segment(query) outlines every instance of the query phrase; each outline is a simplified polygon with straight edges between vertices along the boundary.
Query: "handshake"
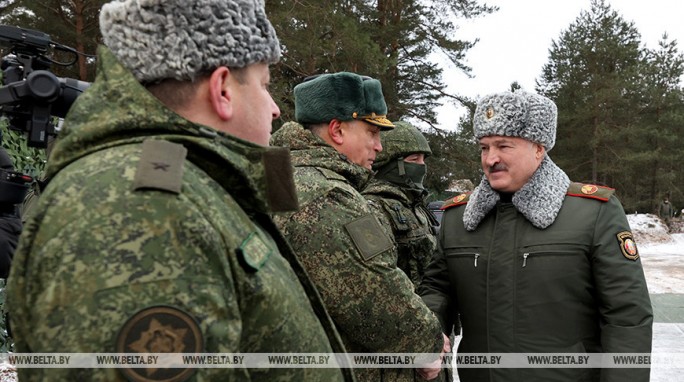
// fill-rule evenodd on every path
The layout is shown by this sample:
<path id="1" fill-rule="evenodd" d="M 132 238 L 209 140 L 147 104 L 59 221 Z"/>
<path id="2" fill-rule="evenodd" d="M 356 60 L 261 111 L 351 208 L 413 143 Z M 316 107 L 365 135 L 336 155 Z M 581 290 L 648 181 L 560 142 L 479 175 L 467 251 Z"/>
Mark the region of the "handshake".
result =
<path id="1" fill-rule="evenodd" d="M 451 346 L 449 338 L 443 333 L 444 344 L 439 358 L 425 367 L 417 370 L 418 374 L 423 378 L 427 380 L 432 380 L 436 378 L 439 374 L 441 370 L 442 366 L 442 361 L 445 354 L 451 351 Z"/>

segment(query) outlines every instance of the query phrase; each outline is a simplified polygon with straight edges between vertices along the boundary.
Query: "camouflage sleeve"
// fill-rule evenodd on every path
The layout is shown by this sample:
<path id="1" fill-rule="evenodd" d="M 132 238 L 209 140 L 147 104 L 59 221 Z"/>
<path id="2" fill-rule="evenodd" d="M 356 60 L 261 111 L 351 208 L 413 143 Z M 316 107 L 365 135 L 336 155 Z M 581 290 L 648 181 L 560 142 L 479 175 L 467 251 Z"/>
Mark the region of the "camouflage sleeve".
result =
<path id="1" fill-rule="evenodd" d="M 353 225 L 357 222 L 372 216 L 362 196 L 336 188 L 305 204 L 300 211 L 292 215 L 277 217 L 277 221 L 318 288 L 322 297 L 343 337 L 354 344 L 349 350 L 361 349 L 379 352 L 439 353 L 443 344 L 439 323 L 434 315 L 414 292 L 411 282 L 403 272 L 396 267 L 396 252 L 391 244 L 386 251 L 373 256 L 355 242 Z M 377 237 L 369 239 L 380 241 L 386 232 L 378 227 L 377 231 L 364 231 Z"/>
<path id="2" fill-rule="evenodd" d="M 406 238 L 409 225 L 407 219 L 403 225 L 403 234 L 397 221 L 397 216 L 393 216 L 389 209 L 390 205 L 381 198 L 363 194 L 368 202 L 368 206 L 378 219 L 382 226 L 391 237 L 397 248 L 397 267 L 404 272 L 414 285 L 414 289 L 419 285 L 422 278 L 424 268 L 422 262 L 418 260 L 423 253 L 417 248 L 411 248 L 410 241 Z M 398 211 L 394 211 L 402 217 L 414 212 L 402 207 Z"/>
<path id="3" fill-rule="evenodd" d="M 391 221 L 392 218 L 382 204 L 381 200 L 374 198 L 370 198 L 364 195 L 367 201 L 367 204 L 371 211 L 377 218 L 387 235 L 391 238 L 396 246 L 396 242 L 394 239 L 395 235 Z"/>
<path id="4" fill-rule="evenodd" d="M 601 206 L 594 233 L 593 264 L 593 271 L 599 305 L 602 351 L 608 353 L 651 353 L 653 315 L 650 299 L 638 251 L 623 209 L 616 197 L 611 195 L 610 200 Z M 601 371 L 601 381 L 649 381 L 649 369 L 626 369 L 608 368 Z"/>
<path id="5" fill-rule="evenodd" d="M 117 343 L 123 341 L 124 352 L 134 352 L 142 346 L 166 352 L 192 352 L 197 344 L 191 336 L 191 329 L 198 329 L 206 352 L 232 352 L 240 348 L 242 325 L 235 281 L 220 234 L 197 206 L 207 201 L 199 194 L 193 201 L 182 195 L 153 191 L 133 193 L 124 189 L 129 185 L 123 181 L 103 182 L 106 174 L 98 177 L 67 177 L 55 179 L 44 195 L 20 245 L 17 267 L 12 270 L 11 306 L 18 351 L 65 352 L 81 353 L 96 352 L 117 352 Z M 138 313 L 154 307 L 168 307 L 179 316 L 191 317 L 184 329 L 159 320 L 159 324 L 178 340 L 166 342 L 162 349 L 144 341 L 145 335 L 154 329 L 141 321 L 142 332 L 125 334 L 121 329 Z M 79 380 L 123 380 L 117 369 L 29 369 L 26 374 L 49 372 L 50 379 Z M 238 369 L 198 369 L 197 373 L 208 379 L 216 372 L 227 378 L 248 379 L 249 371 Z M 119 173 L 109 179 L 122 179 Z"/>

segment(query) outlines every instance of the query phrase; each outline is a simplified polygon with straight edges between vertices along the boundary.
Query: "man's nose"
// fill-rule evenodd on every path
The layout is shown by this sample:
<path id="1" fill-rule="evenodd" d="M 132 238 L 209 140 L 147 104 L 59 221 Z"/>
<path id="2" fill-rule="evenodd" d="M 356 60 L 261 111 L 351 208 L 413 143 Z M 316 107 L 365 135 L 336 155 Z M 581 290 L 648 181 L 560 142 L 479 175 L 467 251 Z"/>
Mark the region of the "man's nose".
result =
<path id="1" fill-rule="evenodd" d="M 500 158 L 496 150 L 489 149 L 487 153 L 485 154 L 484 159 L 484 163 L 489 167 L 490 167 L 496 164 L 500 161 Z"/>
<path id="2" fill-rule="evenodd" d="M 378 138 L 377 140 L 376 138 L 375 144 L 373 148 L 376 152 L 381 152 L 383 149 L 380 138 Z"/>

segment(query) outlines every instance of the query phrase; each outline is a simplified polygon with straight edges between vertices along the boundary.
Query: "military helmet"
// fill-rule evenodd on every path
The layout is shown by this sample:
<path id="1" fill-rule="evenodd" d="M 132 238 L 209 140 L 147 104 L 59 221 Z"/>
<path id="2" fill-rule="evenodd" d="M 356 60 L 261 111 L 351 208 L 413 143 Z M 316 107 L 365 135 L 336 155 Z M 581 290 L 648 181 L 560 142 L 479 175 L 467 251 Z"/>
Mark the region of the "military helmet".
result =
<path id="1" fill-rule="evenodd" d="M 376 170 L 388 163 L 391 159 L 402 158 L 415 153 L 423 153 L 426 157 L 433 154 L 426 139 L 420 131 L 408 122 L 399 121 L 401 122 L 394 122 L 395 129 L 381 132 L 381 141 L 383 149 L 377 156 L 372 168 Z"/>

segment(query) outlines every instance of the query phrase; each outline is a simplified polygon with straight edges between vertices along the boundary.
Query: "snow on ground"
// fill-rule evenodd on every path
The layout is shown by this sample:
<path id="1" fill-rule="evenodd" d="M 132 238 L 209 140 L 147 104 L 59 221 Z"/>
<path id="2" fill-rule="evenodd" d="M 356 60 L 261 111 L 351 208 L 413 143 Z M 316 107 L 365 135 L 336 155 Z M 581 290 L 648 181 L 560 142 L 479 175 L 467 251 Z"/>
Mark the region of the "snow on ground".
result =
<path id="1" fill-rule="evenodd" d="M 672 238 L 668 233 L 668 228 L 656 215 L 650 214 L 629 214 L 627 217 L 631 228 L 638 246 L 643 244 L 668 243 L 672 243 Z"/>
<path id="2" fill-rule="evenodd" d="M 657 216 L 650 214 L 641 214 L 637 215 L 628 215 L 628 219 L 636 240 L 649 290 L 653 294 L 672 293 L 684 294 L 684 233 L 676 233 L 668 234 L 666 227 Z"/>

